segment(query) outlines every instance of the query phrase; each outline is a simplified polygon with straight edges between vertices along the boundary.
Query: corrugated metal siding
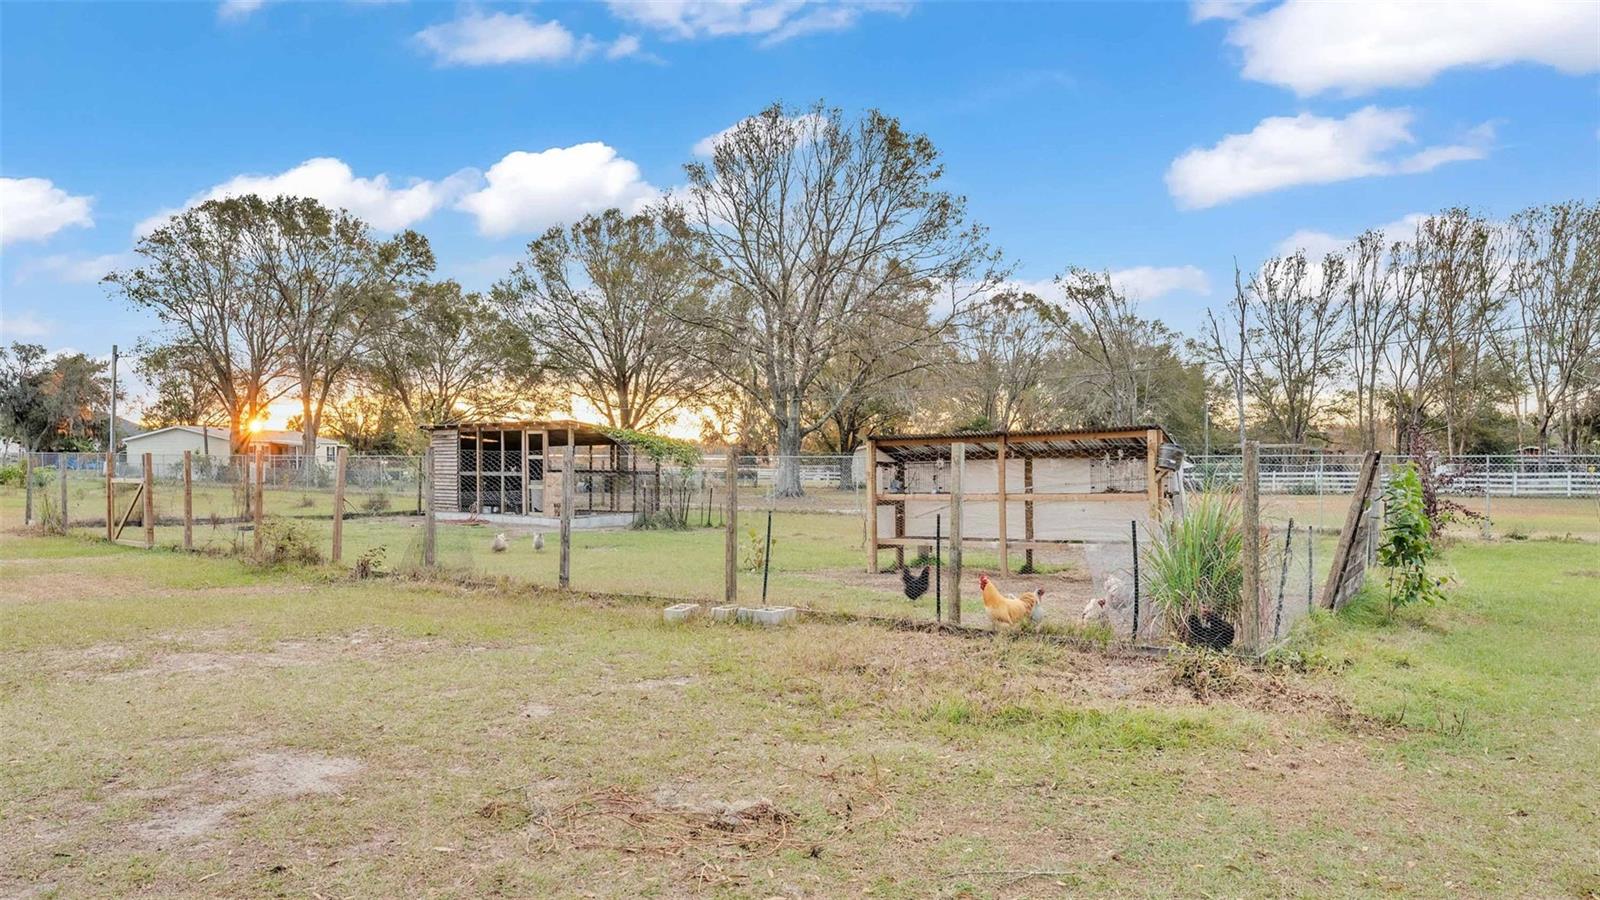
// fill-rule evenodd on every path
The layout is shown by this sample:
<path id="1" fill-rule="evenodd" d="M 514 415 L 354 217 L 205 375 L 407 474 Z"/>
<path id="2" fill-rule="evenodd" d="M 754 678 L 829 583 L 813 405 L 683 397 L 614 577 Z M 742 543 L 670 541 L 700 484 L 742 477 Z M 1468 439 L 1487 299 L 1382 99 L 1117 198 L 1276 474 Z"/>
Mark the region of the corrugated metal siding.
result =
<path id="1" fill-rule="evenodd" d="M 432 494 L 434 509 L 438 511 L 459 511 L 458 480 L 459 458 L 458 431 L 451 430 L 436 430 L 431 433 L 430 444 L 433 453 Z"/>

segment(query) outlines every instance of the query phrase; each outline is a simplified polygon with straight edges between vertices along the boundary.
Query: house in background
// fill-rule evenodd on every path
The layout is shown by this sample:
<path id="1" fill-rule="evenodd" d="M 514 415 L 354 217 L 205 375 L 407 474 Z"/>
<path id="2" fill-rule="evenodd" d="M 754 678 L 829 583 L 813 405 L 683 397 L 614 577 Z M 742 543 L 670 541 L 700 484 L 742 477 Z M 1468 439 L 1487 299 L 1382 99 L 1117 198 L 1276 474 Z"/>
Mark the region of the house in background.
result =
<path id="1" fill-rule="evenodd" d="M 130 459 L 147 452 L 156 457 L 176 457 L 189 450 L 195 457 L 208 456 L 220 462 L 231 457 L 230 432 L 225 428 L 178 425 L 158 429 L 127 438 L 122 444 Z M 270 457 L 303 457 L 303 435 L 298 431 L 258 431 L 251 435 L 252 446 L 261 446 Z M 337 449 L 345 445 L 334 439 L 318 436 L 316 448 L 316 462 L 331 466 L 335 461 Z"/>

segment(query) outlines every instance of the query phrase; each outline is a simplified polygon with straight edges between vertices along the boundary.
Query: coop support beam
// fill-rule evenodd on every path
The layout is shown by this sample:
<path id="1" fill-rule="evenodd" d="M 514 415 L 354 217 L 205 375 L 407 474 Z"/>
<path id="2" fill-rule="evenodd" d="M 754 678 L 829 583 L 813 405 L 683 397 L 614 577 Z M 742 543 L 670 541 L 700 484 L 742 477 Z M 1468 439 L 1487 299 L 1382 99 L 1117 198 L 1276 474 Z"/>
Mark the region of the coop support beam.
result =
<path id="1" fill-rule="evenodd" d="M 530 496 L 529 466 L 528 464 L 530 448 L 530 432 L 524 428 L 521 432 L 520 470 L 521 484 L 520 496 L 521 500 L 521 513 L 525 516 L 529 514 Z"/>
<path id="2" fill-rule="evenodd" d="M 866 521 L 868 552 L 867 573 L 877 574 L 880 570 L 878 515 L 879 503 L 877 465 L 877 442 L 869 437 L 866 443 Z"/>
<path id="3" fill-rule="evenodd" d="M 1024 505 L 1024 534 L 1027 545 L 1025 553 L 1025 566 L 1029 572 L 1034 571 L 1034 549 L 1032 545 L 1035 536 L 1034 529 L 1034 504 L 1033 500 L 1034 478 L 1033 458 L 1029 456 L 1024 458 L 1023 466 L 1024 494 L 1028 498 Z"/>
<path id="4" fill-rule="evenodd" d="M 733 604 L 737 602 L 737 566 L 738 546 L 737 523 L 738 501 L 738 455 L 736 447 L 730 445 L 726 451 L 725 489 L 724 554 L 724 604 Z"/>
<path id="5" fill-rule="evenodd" d="M 963 498 L 966 444 L 956 443 L 952 445 L 952 472 L 950 501 L 950 545 L 948 565 L 946 569 L 948 604 L 948 621 L 959 626 L 961 620 L 961 600 L 960 583 L 962 571 Z"/>
<path id="6" fill-rule="evenodd" d="M 192 466 L 192 451 L 185 450 L 183 458 L 183 514 L 184 518 L 183 549 L 188 550 L 193 550 L 193 489 Z"/>
<path id="7" fill-rule="evenodd" d="M 474 514 L 481 514 L 482 510 L 483 490 L 483 466 L 485 454 L 483 436 L 483 431 L 481 427 L 474 427 L 475 486 L 474 495 Z"/>
<path id="8" fill-rule="evenodd" d="M 1003 436 L 998 439 L 996 462 L 997 469 L 998 545 L 999 568 L 1002 573 L 1010 574 L 1007 535 L 1007 485 L 1006 478 L 1007 456 L 1007 439 Z"/>
<path id="9" fill-rule="evenodd" d="M 1149 429 L 1146 433 L 1146 487 L 1150 504 L 1150 521 L 1152 529 L 1160 521 L 1162 509 L 1162 482 L 1157 464 L 1162 432 L 1156 429 Z"/>
<path id="10" fill-rule="evenodd" d="M 1261 594 L 1259 581 L 1261 569 L 1261 544 L 1259 530 L 1259 444 L 1255 441 L 1247 441 L 1243 447 L 1242 498 L 1243 535 L 1242 584 L 1240 603 L 1238 643 L 1241 649 L 1253 651 L 1259 646 L 1261 616 L 1260 611 Z"/>
<path id="11" fill-rule="evenodd" d="M 347 457 L 346 447 L 337 447 L 336 452 L 331 551 L 331 561 L 336 564 L 340 562 L 342 557 L 342 533 L 345 508 L 345 497 Z"/>

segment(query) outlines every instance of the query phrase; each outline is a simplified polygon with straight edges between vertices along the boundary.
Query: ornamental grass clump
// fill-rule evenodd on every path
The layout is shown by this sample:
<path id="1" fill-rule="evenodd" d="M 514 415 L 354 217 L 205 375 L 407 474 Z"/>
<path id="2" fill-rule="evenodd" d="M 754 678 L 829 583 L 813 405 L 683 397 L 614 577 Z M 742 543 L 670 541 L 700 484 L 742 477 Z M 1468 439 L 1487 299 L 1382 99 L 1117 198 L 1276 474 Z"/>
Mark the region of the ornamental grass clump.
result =
<path id="1" fill-rule="evenodd" d="M 1243 579 L 1244 525 L 1238 494 L 1223 492 L 1208 492 L 1191 495 L 1183 515 L 1164 521 L 1145 555 L 1149 594 L 1171 630 L 1187 643 L 1224 647 L 1234 638 L 1231 623 L 1238 620 Z"/>

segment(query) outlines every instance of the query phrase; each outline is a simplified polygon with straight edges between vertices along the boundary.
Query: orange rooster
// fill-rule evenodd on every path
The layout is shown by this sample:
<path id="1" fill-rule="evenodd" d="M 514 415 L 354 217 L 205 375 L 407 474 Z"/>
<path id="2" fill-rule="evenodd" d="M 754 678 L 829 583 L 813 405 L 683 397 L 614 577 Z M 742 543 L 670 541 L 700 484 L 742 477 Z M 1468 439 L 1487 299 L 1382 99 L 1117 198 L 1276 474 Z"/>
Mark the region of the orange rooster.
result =
<path id="1" fill-rule="evenodd" d="M 991 627 L 996 628 L 1000 625 L 1018 625 L 1033 618 L 1035 611 L 1039 608 L 1044 592 L 1041 588 L 1012 597 L 1002 594 L 986 575 L 980 575 L 979 581 L 982 592 L 982 599 L 991 620 Z"/>

